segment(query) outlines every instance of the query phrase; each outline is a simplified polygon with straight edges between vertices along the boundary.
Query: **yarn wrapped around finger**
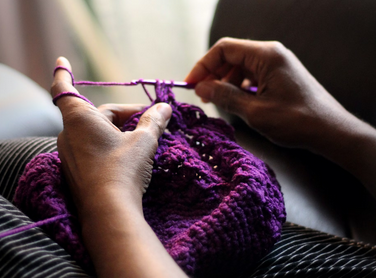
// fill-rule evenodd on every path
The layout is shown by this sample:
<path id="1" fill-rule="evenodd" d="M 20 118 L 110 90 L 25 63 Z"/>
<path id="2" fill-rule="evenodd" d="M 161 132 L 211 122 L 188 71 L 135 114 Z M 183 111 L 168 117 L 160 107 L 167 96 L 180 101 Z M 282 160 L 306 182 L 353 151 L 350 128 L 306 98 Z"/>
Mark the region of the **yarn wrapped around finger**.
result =
<path id="1" fill-rule="evenodd" d="M 219 277 L 233 275 L 254 264 L 269 252 L 281 236 L 282 226 L 286 219 L 286 215 L 283 197 L 280 186 L 272 170 L 262 161 L 238 145 L 235 141 L 233 128 L 221 119 L 210 118 L 198 107 L 177 101 L 172 91 L 172 86 L 157 82 L 155 87 L 156 99 L 151 103 L 165 102 L 170 104 L 173 110 L 171 119 L 166 130 L 159 140 L 159 145 L 155 156 L 151 182 L 143 198 L 143 208 L 145 218 L 171 256 L 187 274 L 196 277 Z M 14 201 L 17 206 L 35 221 L 60 214 L 67 213 L 72 216 L 45 226 L 46 232 L 72 255 L 74 259 L 87 269 L 91 268 L 90 261 L 80 238 L 78 222 L 74 218 L 75 210 L 62 174 L 61 163 L 57 153 L 39 155 L 29 163 L 20 179 Z M 124 124 L 123 131 L 131 131 L 135 129 L 143 111 L 134 115 Z"/>

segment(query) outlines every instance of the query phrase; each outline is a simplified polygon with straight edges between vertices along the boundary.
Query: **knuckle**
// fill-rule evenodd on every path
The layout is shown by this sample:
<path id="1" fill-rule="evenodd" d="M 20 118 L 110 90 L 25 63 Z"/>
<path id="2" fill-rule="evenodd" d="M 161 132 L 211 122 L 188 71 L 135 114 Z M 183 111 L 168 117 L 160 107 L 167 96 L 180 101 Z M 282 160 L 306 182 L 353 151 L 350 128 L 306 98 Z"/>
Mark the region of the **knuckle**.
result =
<path id="1" fill-rule="evenodd" d="M 234 43 L 235 39 L 228 37 L 224 37 L 220 39 L 215 43 L 216 48 L 217 47 L 222 48 L 228 47 L 227 46 Z"/>
<path id="2" fill-rule="evenodd" d="M 286 48 L 281 42 L 277 41 L 273 41 L 269 42 L 269 48 L 276 53 L 278 53 L 279 54 L 284 52 Z"/>
<path id="3" fill-rule="evenodd" d="M 268 43 L 268 47 L 267 48 L 272 60 L 278 63 L 285 62 L 287 54 L 287 48 L 281 43 L 277 41 L 273 41 Z"/>
<path id="4" fill-rule="evenodd" d="M 229 43 L 230 40 L 232 40 L 228 37 L 222 37 L 224 38 L 220 38 L 217 42 L 216 44 L 219 45 L 221 45 Z"/>
<path id="5" fill-rule="evenodd" d="M 285 49 L 285 47 L 281 42 L 277 41 L 270 41 L 269 44 L 270 42 L 270 46 L 272 49 L 279 50 Z"/>

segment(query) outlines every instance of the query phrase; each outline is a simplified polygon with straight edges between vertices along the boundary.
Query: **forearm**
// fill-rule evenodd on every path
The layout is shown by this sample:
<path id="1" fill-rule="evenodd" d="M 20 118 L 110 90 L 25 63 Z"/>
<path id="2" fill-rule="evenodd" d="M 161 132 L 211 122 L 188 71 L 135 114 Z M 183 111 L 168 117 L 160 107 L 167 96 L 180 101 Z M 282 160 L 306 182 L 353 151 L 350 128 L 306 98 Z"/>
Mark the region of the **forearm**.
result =
<path id="1" fill-rule="evenodd" d="M 91 204 L 89 209 L 85 209 L 84 215 L 81 218 L 83 236 L 85 244 L 94 263 L 99 278 L 100 277 L 187 277 L 169 255 L 150 227 L 144 219 L 141 206 L 141 200 L 139 200 L 127 192 L 114 191 L 110 192 L 101 193 L 101 203 Z"/>
<path id="2" fill-rule="evenodd" d="M 320 134 L 321 138 L 317 138 L 316 143 L 313 148 L 313 151 L 326 157 L 351 173 L 362 182 L 373 196 L 376 200 L 376 129 L 364 122 L 349 113 L 343 120 L 342 122 L 323 129 L 325 134 Z"/>

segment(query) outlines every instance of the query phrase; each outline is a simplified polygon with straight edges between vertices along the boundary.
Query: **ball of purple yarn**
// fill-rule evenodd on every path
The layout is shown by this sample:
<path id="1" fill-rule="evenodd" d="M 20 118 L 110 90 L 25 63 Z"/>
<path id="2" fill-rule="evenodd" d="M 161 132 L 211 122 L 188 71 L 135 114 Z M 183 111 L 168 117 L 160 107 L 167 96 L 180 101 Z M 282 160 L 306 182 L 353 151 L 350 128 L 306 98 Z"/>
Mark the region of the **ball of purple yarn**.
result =
<path id="1" fill-rule="evenodd" d="M 279 185 L 272 170 L 262 161 L 235 143 L 233 128 L 220 119 L 208 118 L 200 108 L 176 101 L 170 87 L 158 84 L 156 91 L 157 99 L 153 102 L 168 102 L 174 111 L 166 131 L 159 140 L 159 145 L 155 157 L 151 183 L 143 199 L 144 216 L 171 256 L 187 274 L 196 276 L 219 275 L 238 272 L 245 267 L 253 264 L 266 255 L 280 238 L 283 224 L 286 216 L 283 198 Z M 16 205 L 35 220 L 43 219 L 68 212 L 74 215 L 74 211 L 64 188 L 57 153 L 39 155 L 27 166 L 18 186 L 15 199 Z M 88 269 L 88 257 L 80 240 L 78 223 L 69 219 L 65 219 L 51 225 L 47 232 L 82 265 Z M 134 130 L 143 112 L 134 115 L 124 124 L 123 131 Z"/>

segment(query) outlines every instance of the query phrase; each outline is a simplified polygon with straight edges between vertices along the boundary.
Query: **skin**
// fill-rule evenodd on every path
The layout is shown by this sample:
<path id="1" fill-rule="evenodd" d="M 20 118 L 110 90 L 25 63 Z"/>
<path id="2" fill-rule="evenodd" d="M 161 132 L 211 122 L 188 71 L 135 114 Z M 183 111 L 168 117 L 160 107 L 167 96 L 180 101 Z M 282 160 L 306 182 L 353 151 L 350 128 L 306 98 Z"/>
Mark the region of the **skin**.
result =
<path id="1" fill-rule="evenodd" d="M 373 127 L 357 118 L 345 109 L 328 93 L 306 69 L 293 53 L 277 42 L 265 42 L 224 38 L 217 42 L 194 67 L 185 79 L 186 82 L 196 83 L 196 93 L 205 102 L 211 102 L 228 112 L 235 114 L 242 118 L 248 125 L 262 134 L 274 143 L 288 147 L 304 148 L 321 155 L 336 163 L 351 173 L 361 181 L 376 198 L 376 131 Z M 258 87 L 257 93 L 253 94 L 242 89 L 242 85 L 246 84 Z"/>
<path id="2" fill-rule="evenodd" d="M 158 143 L 158 139 L 163 132 L 171 115 L 171 107 L 167 104 L 157 104 L 147 110 L 141 118 L 135 131 L 122 133 L 119 129 L 130 115 L 141 110 L 144 106 L 138 105 L 119 105 L 111 104 L 102 106 L 97 109 L 81 99 L 74 97 L 63 97 L 56 102 L 63 116 L 64 129 L 58 137 L 58 151 L 62 162 L 64 174 L 68 181 L 78 211 L 84 242 L 93 261 L 98 277 L 187 277 L 170 256 L 145 220 L 142 209 L 142 197 L 150 182 L 153 159 Z M 58 70 L 51 89 L 52 97 L 63 91 L 72 91 L 78 93 L 72 85 L 69 73 L 64 70 Z M 57 60 L 56 65 L 72 68 L 66 58 L 61 57 Z"/>

